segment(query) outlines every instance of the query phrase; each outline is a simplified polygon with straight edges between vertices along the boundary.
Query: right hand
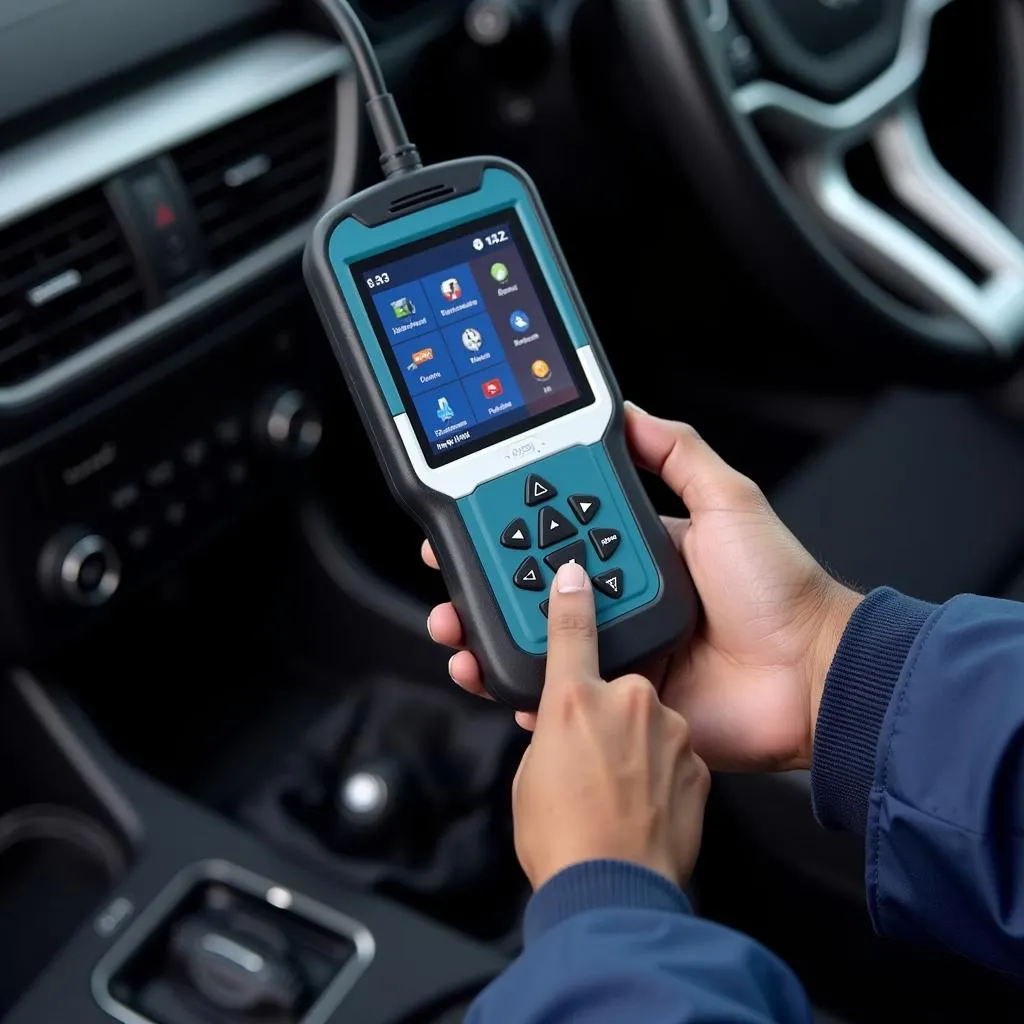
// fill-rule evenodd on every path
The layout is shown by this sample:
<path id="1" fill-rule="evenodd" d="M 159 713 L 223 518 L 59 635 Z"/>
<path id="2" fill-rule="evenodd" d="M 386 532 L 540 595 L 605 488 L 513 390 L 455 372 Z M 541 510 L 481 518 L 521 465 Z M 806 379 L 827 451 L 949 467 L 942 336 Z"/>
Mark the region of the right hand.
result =
<path id="1" fill-rule="evenodd" d="M 658 474 L 688 507 L 692 519 L 666 518 L 665 524 L 693 578 L 705 613 L 693 642 L 672 654 L 658 683 L 663 702 L 688 719 L 695 749 L 712 768 L 728 770 L 772 770 L 809 767 L 817 714 L 826 675 L 840 638 L 861 596 L 833 580 L 779 520 L 758 488 L 728 465 L 686 425 L 658 419 L 629 406 L 626 421 L 627 437 L 636 463 Z M 427 627 L 437 643 L 463 647 L 461 624 L 453 607 L 448 603 L 433 609 Z M 449 663 L 453 679 L 467 690 L 484 693 L 480 668 L 471 653 L 461 650 Z M 423 559 L 436 566 L 433 552 L 425 545 Z M 520 716 L 521 724 L 530 727 L 530 716 Z"/>
<path id="2" fill-rule="evenodd" d="M 550 596 L 546 677 L 533 739 L 522 761 L 513 789 L 516 851 L 534 890 L 571 865 L 598 859 L 623 860 L 649 868 L 679 885 L 687 883 L 697 858 L 710 776 L 707 768 L 691 748 L 689 727 L 680 715 L 662 705 L 651 682 L 634 674 L 604 684 L 599 675 L 596 621 L 593 590 L 586 572 L 573 562 L 559 569 Z"/>

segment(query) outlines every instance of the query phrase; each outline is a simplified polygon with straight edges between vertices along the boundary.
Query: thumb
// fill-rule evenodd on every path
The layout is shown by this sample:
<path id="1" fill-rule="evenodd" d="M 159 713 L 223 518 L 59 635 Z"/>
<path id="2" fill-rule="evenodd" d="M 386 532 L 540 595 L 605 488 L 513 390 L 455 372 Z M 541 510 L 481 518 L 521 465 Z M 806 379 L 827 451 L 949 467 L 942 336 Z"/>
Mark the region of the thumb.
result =
<path id="1" fill-rule="evenodd" d="M 731 467 L 687 424 L 661 419 L 650 415 L 627 402 L 626 434 L 635 461 L 643 468 L 657 474 L 682 500 L 692 515 L 708 510 L 741 507 L 760 493 L 752 482 Z"/>

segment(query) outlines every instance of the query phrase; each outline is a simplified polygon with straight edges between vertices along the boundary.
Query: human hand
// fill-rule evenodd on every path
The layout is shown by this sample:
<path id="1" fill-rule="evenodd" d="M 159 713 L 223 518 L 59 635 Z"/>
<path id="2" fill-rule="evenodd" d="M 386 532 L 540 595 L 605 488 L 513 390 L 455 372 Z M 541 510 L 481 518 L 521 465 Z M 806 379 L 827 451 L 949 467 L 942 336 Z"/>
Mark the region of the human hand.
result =
<path id="1" fill-rule="evenodd" d="M 583 567 L 571 562 L 558 570 L 550 595 L 546 676 L 532 741 L 522 761 L 513 788 L 516 853 L 534 889 L 571 865 L 597 859 L 623 860 L 652 869 L 679 885 L 687 883 L 697 859 L 710 777 L 707 767 L 691 748 L 689 726 L 678 713 L 662 705 L 652 683 L 640 675 L 629 675 L 605 684 L 600 678 L 594 598 L 590 581 Z"/>
<path id="2" fill-rule="evenodd" d="M 665 518 L 665 524 L 690 571 L 703 604 L 704 617 L 692 642 L 671 656 L 658 683 L 663 703 L 683 713 L 692 728 L 694 748 L 713 768 L 729 770 L 777 770 L 810 766 L 815 724 L 825 679 L 840 638 L 861 597 L 831 578 L 779 520 L 756 485 L 732 469 L 687 426 L 653 417 L 631 407 L 626 416 L 627 437 L 637 465 L 659 474 L 690 510 L 690 520 Z M 427 626 L 436 642 L 457 647 L 462 645 L 462 632 L 455 609 L 448 603 L 433 609 Z M 479 667 L 470 652 L 460 651 L 449 662 L 452 678 L 470 692 L 484 692 Z M 422 555 L 428 564 L 437 565 L 427 544 Z M 520 724 L 531 725 L 528 716 L 520 716 Z"/>

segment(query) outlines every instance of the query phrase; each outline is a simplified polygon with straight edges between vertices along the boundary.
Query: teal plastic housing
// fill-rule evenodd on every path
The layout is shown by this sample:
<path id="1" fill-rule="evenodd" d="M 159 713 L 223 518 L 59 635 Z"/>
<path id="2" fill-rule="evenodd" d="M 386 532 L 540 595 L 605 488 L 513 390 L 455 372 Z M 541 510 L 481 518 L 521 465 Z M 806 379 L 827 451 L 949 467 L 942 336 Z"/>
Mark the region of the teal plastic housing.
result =
<path id="1" fill-rule="evenodd" d="M 592 575 L 614 567 L 623 570 L 625 587 L 622 598 L 614 600 L 597 593 L 598 621 L 600 626 L 636 611 L 658 598 L 663 582 L 602 444 L 575 447 L 485 483 L 456 504 L 514 643 L 527 654 L 542 655 L 546 650 L 547 623 L 538 605 L 548 595 L 516 589 L 511 579 L 525 556 L 531 554 L 541 563 L 547 583 L 553 578 L 542 557 L 561 545 L 548 550 L 516 551 L 503 548 L 499 542 L 500 533 L 511 519 L 524 515 L 536 543 L 536 509 L 524 509 L 523 500 L 526 476 L 536 472 L 558 488 L 558 506 L 569 515 L 564 499 L 573 493 L 597 494 L 603 505 L 596 519 L 579 531 L 589 548 L 588 569 Z M 483 172 L 481 188 L 474 192 L 371 228 L 352 217 L 345 218 L 331 233 L 327 248 L 329 262 L 391 415 L 407 413 L 351 271 L 351 265 L 490 214 L 515 209 L 573 346 L 580 349 L 590 342 L 524 184 L 512 172 L 492 167 Z M 601 562 L 591 546 L 586 531 L 599 526 L 620 529 L 623 541 L 611 561 Z"/>
<path id="2" fill-rule="evenodd" d="M 328 246 L 328 258 L 384 397 L 393 416 L 406 411 L 382 349 L 365 309 L 350 268 L 352 264 L 493 213 L 515 208 L 573 345 L 577 348 L 587 345 L 589 340 L 564 283 L 524 185 L 513 174 L 498 168 L 488 168 L 483 174 L 481 188 L 475 192 L 370 229 L 350 216 L 340 223 L 331 234 Z"/>
<path id="3" fill-rule="evenodd" d="M 549 594 L 522 590 L 513 584 L 514 573 L 525 557 L 532 554 L 541 566 L 549 589 L 553 574 L 543 561 L 544 556 L 580 539 L 588 548 L 587 570 L 592 576 L 612 568 L 620 568 L 625 576 L 622 596 L 615 600 L 595 591 L 599 626 L 635 611 L 658 598 L 662 580 L 602 443 L 571 448 L 482 485 L 457 503 L 514 643 L 530 655 L 546 652 L 547 622 L 539 605 Z M 524 502 L 526 478 L 537 473 L 557 489 L 557 497 L 546 503 L 559 509 L 579 529 L 579 536 L 545 550 L 537 549 L 537 519 L 539 507 L 527 508 Z M 500 544 L 500 534 L 510 521 L 521 516 L 526 520 L 534 542 L 531 551 L 508 549 Z M 587 534 L 590 528 L 618 528 L 623 539 L 610 561 L 601 562 Z M 602 505 L 595 519 L 585 526 L 578 524 L 570 512 L 566 500 L 573 493 L 597 495 Z"/>

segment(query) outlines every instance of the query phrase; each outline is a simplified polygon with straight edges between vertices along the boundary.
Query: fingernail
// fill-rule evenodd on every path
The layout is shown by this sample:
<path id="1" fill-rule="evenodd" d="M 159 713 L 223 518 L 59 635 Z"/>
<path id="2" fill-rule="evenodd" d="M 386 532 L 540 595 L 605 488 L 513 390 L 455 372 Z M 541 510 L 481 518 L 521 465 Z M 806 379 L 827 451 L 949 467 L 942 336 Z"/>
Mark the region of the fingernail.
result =
<path id="1" fill-rule="evenodd" d="M 649 416 L 649 414 L 642 408 L 630 400 L 626 400 L 625 405 L 637 414 L 645 416 Z"/>
<path id="2" fill-rule="evenodd" d="M 428 616 L 426 623 L 426 630 L 430 639 L 436 643 L 436 639 L 433 634 L 431 626 L 431 622 L 432 612 Z"/>
<path id="3" fill-rule="evenodd" d="M 564 563 L 558 570 L 555 579 L 556 588 L 559 593 L 565 594 L 582 592 L 588 588 L 589 581 L 586 571 L 581 565 L 575 562 Z"/>
<path id="4" fill-rule="evenodd" d="M 449 659 L 447 669 L 448 669 L 448 673 L 453 682 L 456 681 L 452 669 L 452 664 L 456 655 L 452 655 Z"/>

